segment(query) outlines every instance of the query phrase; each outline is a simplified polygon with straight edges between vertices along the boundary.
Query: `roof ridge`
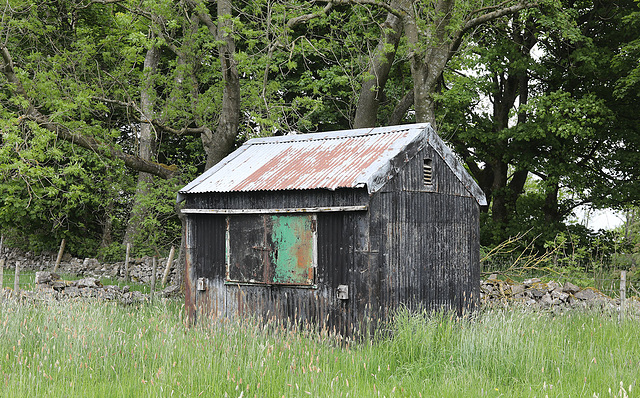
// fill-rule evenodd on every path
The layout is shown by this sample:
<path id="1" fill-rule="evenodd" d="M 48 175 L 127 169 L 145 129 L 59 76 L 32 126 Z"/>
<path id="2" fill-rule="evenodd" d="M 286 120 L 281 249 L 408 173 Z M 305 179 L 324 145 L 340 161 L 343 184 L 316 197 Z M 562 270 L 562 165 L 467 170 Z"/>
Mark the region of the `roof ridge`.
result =
<path id="1" fill-rule="evenodd" d="M 400 126 L 404 128 L 391 130 L 375 131 L 374 130 L 384 128 L 380 127 L 370 128 L 369 132 L 355 133 L 347 133 L 348 130 L 340 131 L 321 132 L 311 133 L 307 133 L 285 136 L 275 136 L 254 138 L 246 142 L 245 144 L 252 145 L 263 145 L 278 144 L 292 142 L 303 142 L 324 141 L 367 136 L 368 137 L 386 134 L 391 134 L 411 130 L 412 128 L 408 126 Z M 324 134 L 324 136 L 304 138 L 305 135 L 320 135 Z M 328 134 L 336 134 L 332 137 L 327 137 Z M 258 142 L 249 143 L 254 140 Z"/>

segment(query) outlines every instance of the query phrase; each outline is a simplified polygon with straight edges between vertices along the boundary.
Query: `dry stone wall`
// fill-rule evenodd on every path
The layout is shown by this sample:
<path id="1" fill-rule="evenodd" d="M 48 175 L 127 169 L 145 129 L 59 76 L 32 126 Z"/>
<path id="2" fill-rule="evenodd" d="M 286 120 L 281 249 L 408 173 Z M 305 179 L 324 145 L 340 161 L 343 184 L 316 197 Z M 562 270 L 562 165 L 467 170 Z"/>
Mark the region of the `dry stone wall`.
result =
<path id="1" fill-rule="evenodd" d="M 544 282 L 537 278 L 527 279 L 520 283 L 507 278 L 501 279 L 495 274 L 481 281 L 480 292 L 482 306 L 499 306 L 522 305 L 546 309 L 572 309 L 601 308 L 615 310 L 619 310 L 621 304 L 620 299 L 609 297 L 596 289 L 590 287 L 582 288 L 569 282 L 559 283 L 554 281 Z M 630 311 L 640 312 L 640 302 L 636 296 L 624 301 Z"/>
<path id="2" fill-rule="evenodd" d="M 20 289 L 18 297 L 36 300 L 89 299 L 115 300 L 124 303 L 140 302 L 149 300 L 151 296 L 126 286 L 122 287 L 115 285 L 103 285 L 101 280 L 109 279 L 124 280 L 125 276 L 124 262 L 105 264 L 93 258 L 79 259 L 66 255 L 60 264 L 57 273 L 52 272 L 55 265 L 55 256 L 48 255 L 34 256 L 30 253 L 22 253 L 16 250 L 7 250 L 2 253 L 5 259 L 5 275 L 12 272 L 7 272 L 9 268 L 15 269 L 15 264 L 19 265 L 20 271 L 26 270 L 35 271 L 35 280 L 26 281 L 21 276 L 21 285 L 30 284 L 35 284 L 35 289 Z M 133 258 L 129 262 L 129 274 L 131 282 L 149 285 L 152 279 L 153 269 L 151 257 Z M 180 295 L 180 287 L 171 284 L 177 274 L 174 266 L 169 275 L 167 281 L 168 287 L 154 294 L 157 297 L 174 297 Z M 166 265 L 166 259 L 162 258 L 157 261 L 156 270 L 156 282 L 159 287 Z M 15 296 L 16 292 L 6 289 L 0 289 L 0 296 Z M 61 274 L 79 277 L 79 280 L 65 280 L 61 278 Z"/>
<path id="3" fill-rule="evenodd" d="M 124 278 L 125 274 L 124 261 L 109 264 L 103 263 L 94 258 L 88 258 L 82 259 L 72 257 L 65 253 L 56 273 L 74 275 L 78 277 L 92 277 L 98 279 L 110 278 L 113 279 Z M 9 249 L 2 252 L 6 260 L 6 267 L 14 267 L 17 262 L 21 270 L 42 271 L 52 271 L 55 265 L 56 254 L 47 254 L 36 256 L 28 252 L 24 253 L 14 249 Z M 140 258 L 131 258 L 129 264 L 129 275 L 132 281 L 149 284 L 152 278 L 152 257 L 144 257 Z M 156 277 L 156 281 L 161 281 L 167 260 L 166 258 L 161 258 L 157 260 Z M 168 285 L 171 281 L 176 280 L 176 267 L 173 266 L 168 278 Z"/>
<path id="4" fill-rule="evenodd" d="M 113 279 L 125 278 L 124 262 L 106 264 L 92 258 L 78 259 L 65 254 L 56 274 L 51 272 L 55 264 L 55 254 L 34 256 L 30 253 L 22 253 L 16 250 L 5 250 L 3 254 L 6 260 L 6 266 L 12 268 L 18 263 L 21 269 L 36 271 L 36 289 L 32 292 L 23 292 L 22 294 L 44 296 L 57 299 L 66 298 L 97 298 L 130 302 L 147 300 L 148 296 L 136 291 L 132 291 L 126 286 L 122 288 L 115 286 L 103 286 L 100 281 L 106 278 Z M 480 299 L 482 307 L 505 307 L 513 305 L 521 305 L 544 309 L 606 308 L 618 311 L 621 303 L 619 299 L 609 297 L 595 289 L 589 287 L 583 288 L 569 282 L 563 283 L 552 281 L 544 282 L 536 278 L 528 279 L 520 283 L 494 274 L 480 281 Z M 130 259 L 129 272 L 132 281 L 149 284 L 152 278 L 152 257 Z M 170 282 L 176 279 L 175 266 L 171 271 L 168 281 L 169 287 L 157 295 L 166 297 L 180 295 L 180 287 L 172 286 Z M 628 309 L 640 314 L 640 302 L 637 297 L 632 297 L 624 302 Z M 166 259 L 160 258 L 156 270 L 156 281 L 160 281 L 166 265 Z M 76 275 L 82 279 L 75 281 L 66 281 L 60 278 L 60 274 Z"/>

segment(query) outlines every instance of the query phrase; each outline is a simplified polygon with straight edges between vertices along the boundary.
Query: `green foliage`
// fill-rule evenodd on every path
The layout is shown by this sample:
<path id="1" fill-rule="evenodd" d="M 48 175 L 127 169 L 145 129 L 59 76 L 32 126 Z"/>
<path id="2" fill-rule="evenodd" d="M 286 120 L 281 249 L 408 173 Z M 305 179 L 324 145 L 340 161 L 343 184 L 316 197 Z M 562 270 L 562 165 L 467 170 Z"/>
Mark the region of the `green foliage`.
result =
<path id="1" fill-rule="evenodd" d="M 175 199 L 180 185 L 155 180 L 153 184 L 144 184 L 146 193 L 135 205 L 145 208 L 145 217 L 140 221 L 140 227 L 134 239 L 133 246 L 134 250 L 131 254 L 135 256 L 141 256 L 166 255 L 171 245 L 179 247 L 182 227 L 175 208 Z M 112 260 L 123 259 L 124 252 L 122 250 L 116 257 Z"/>
<path id="2" fill-rule="evenodd" d="M 476 38 L 478 46 L 462 52 L 451 62 L 452 72 L 444 74 L 445 88 L 438 96 L 442 135 L 449 139 L 465 161 L 487 195 L 490 205 L 482 217 L 481 243 L 490 246 L 495 245 L 529 228 L 544 241 L 554 240 L 557 234 L 575 227 L 568 222 L 575 207 L 586 203 L 598 208 L 627 206 L 638 199 L 637 155 L 640 121 L 636 112 L 630 109 L 633 95 L 622 95 L 624 85 L 632 79 L 635 67 L 627 56 L 632 53 L 640 32 L 631 28 L 637 21 L 637 4 L 631 1 L 618 1 L 609 3 L 588 4 L 567 2 L 561 8 L 551 3 L 519 14 L 508 21 L 498 20 L 482 27 Z M 535 175 L 536 183 L 523 190 L 514 176 L 527 172 L 529 182 Z"/>
<path id="3" fill-rule="evenodd" d="M 32 125 L 27 129 L 11 128 L 5 124 L 3 131 L 4 148 L 0 152 L 0 184 L 4 193 L 0 200 L 0 222 L 4 230 L 12 230 L 22 238 L 13 240 L 22 249 L 33 251 L 54 250 L 63 238 L 67 239 L 67 246 L 70 251 L 82 256 L 94 256 L 99 242 L 85 239 L 91 236 L 101 236 L 103 220 L 100 216 L 110 207 L 115 207 L 120 200 L 118 192 L 126 188 L 127 180 L 124 176 L 122 165 L 83 150 L 75 151 L 73 147 L 64 141 L 57 141 L 52 133 Z"/>

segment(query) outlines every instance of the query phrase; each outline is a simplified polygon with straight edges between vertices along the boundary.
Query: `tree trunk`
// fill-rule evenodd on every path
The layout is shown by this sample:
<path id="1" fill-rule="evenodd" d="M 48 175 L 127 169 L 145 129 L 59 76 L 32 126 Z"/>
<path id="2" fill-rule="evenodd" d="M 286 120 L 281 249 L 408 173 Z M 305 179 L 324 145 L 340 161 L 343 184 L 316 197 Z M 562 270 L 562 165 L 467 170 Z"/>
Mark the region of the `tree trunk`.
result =
<path id="1" fill-rule="evenodd" d="M 235 59 L 235 44 L 232 33 L 233 25 L 230 19 L 232 15 L 232 6 L 230 0 L 218 0 L 217 5 L 217 24 L 213 22 L 208 13 L 199 12 L 195 15 L 208 29 L 210 33 L 218 39 L 222 75 L 224 83 L 222 106 L 219 122 L 215 132 L 206 127 L 201 134 L 203 144 L 207 157 L 205 169 L 209 169 L 230 153 L 238 133 L 240 117 L 240 87 L 239 76 Z M 185 238 L 184 234 L 186 219 L 178 210 L 183 232 L 176 265 L 177 275 L 176 283 L 182 286 L 184 282 L 185 263 L 186 259 Z M 199 4 L 192 0 L 188 2 L 197 10 Z"/>
<path id="2" fill-rule="evenodd" d="M 375 127 L 377 120 L 377 116 L 380 100 L 384 90 L 401 35 L 402 27 L 402 20 L 389 12 L 385 21 L 381 27 L 381 36 L 374 54 L 371 58 L 371 65 L 367 76 L 362 84 L 354 122 L 354 128 Z M 389 47 L 393 48 L 392 52 Z"/>
<path id="3" fill-rule="evenodd" d="M 218 0 L 217 5 L 217 26 L 206 12 L 197 13 L 198 19 L 206 25 L 211 35 L 216 36 L 219 43 L 219 54 L 224 85 L 220 118 L 215 132 L 205 128 L 201 136 L 207 157 L 205 168 L 208 169 L 214 165 L 230 152 L 237 137 L 240 117 L 240 89 L 239 76 L 235 59 L 235 43 L 233 38 L 232 5 L 230 0 Z M 199 4 L 192 0 L 190 2 L 196 9 Z"/>
<path id="4" fill-rule="evenodd" d="M 144 81 L 141 92 L 141 120 L 146 121 L 150 121 L 154 119 L 155 111 L 155 86 L 153 81 L 158 65 L 159 49 L 155 46 L 151 46 L 147 51 L 144 62 Z M 128 243 L 133 244 L 135 237 L 141 228 L 141 224 L 148 210 L 144 204 L 144 198 L 148 195 L 150 186 L 153 182 L 153 175 L 141 171 L 138 176 L 138 180 L 132 209 L 124 238 L 124 245 Z M 139 157 L 145 160 L 150 160 L 156 156 L 156 141 L 154 129 L 151 123 L 141 123 L 140 127 L 139 148 Z"/>
<path id="5" fill-rule="evenodd" d="M 508 195 L 506 191 L 506 187 L 508 176 L 508 165 L 504 162 L 500 160 L 494 160 L 492 163 L 493 177 L 493 181 L 491 189 L 493 193 L 492 204 L 492 218 L 498 225 L 505 225 L 508 220 L 508 215 L 506 203 L 507 203 L 506 199 Z"/>
<path id="6" fill-rule="evenodd" d="M 215 141 L 209 148 L 207 159 L 206 168 L 210 168 L 230 152 L 238 132 L 240 113 L 240 89 L 239 76 L 235 59 L 235 44 L 232 33 L 233 29 L 233 25 L 230 19 L 232 12 L 231 0 L 218 0 L 217 4 L 218 18 L 218 40 L 222 43 L 219 48 L 222 74 L 225 84 L 223 92 L 222 105 L 222 110 L 219 123 L 216 130 Z"/>
<path id="7" fill-rule="evenodd" d="M 555 181 L 547 190 L 543 206 L 544 218 L 548 226 L 559 223 L 562 217 L 558 209 L 559 205 L 558 203 L 559 183 Z"/>
<path id="8" fill-rule="evenodd" d="M 112 232 L 113 228 L 112 217 L 112 213 L 114 208 L 112 200 L 106 208 L 105 211 L 104 219 L 102 227 L 102 234 L 100 247 L 105 248 L 109 246 L 112 242 Z"/>

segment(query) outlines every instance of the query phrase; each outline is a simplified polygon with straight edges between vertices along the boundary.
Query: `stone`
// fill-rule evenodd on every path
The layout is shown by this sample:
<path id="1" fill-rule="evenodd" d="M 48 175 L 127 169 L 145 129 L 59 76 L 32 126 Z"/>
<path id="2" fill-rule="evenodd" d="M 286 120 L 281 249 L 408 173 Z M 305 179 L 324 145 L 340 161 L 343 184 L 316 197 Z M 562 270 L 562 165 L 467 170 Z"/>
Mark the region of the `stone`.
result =
<path id="1" fill-rule="evenodd" d="M 553 299 L 552 299 L 550 294 L 547 292 L 539 299 L 540 304 L 546 307 L 551 306 L 553 303 Z"/>
<path id="2" fill-rule="evenodd" d="M 84 278 L 79 280 L 74 283 L 74 285 L 81 289 L 84 288 L 97 288 L 102 287 L 102 285 L 99 280 L 93 277 L 87 277 L 89 278 Z"/>
<path id="3" fill-rule="evenodd" d="M 536 299 L 540 299 L 547 293 L 543 291 L 538 289 L 529 289 L 528 291 L 532 298 Z"/>
<path id="4" fill-rule="evenodd" d="M 57 280 L 59 281 L 55 281 L 50 284 L 53 289 L 57 291 L 61 291 L 65 289 L 67 286 L 67 284 L 62 280 Z"/>
<path id="5" fill-rule="evenodd" d="M 167 287 L 161 291 L 160 295 L 163 297 L 169 297 L 176 296 L 180 294 L 180 286 L 176 285 L 172 285 Z"/>
<path id="6" fill-rule="evenodd" d="M 536 283 L 540 283 L 542 281 L 538 278 L 531 278 L 523 281 L 523 285 L 528 286 L 530 286 Z"/>
<path id="7" fill-rule="evenodd" d="M 593 290 L 588 288 L 586 289 L 585 289 L 575 293 L 574 295 L 576 298 L 584 301 L 593 300 L 599 297 L 599 296 L 600 295 Z"/>
<path id="8" fill-rule="evenodd" d="M 555 290 L 551 292 L 551 297 L 555 299 L 557 299 L 563 302 L 566 302 L 570 295 L 567 293 L 561 291 Z"/>
<path id="9" fill-rule="evenodd" d="M 60 280 L 60 276 L 56 273 L 43 271 L 40 271 L 35 273 L 35 283 L 36 285 L 45 284 L 49 284 L 53 282 L 53 281 Z"/>
<path id="10" fill-rule="evenodd" d="M 561 285 L 554 281 L 551 281 L 547 283 L 547 291 L 550 292 L 557 290 L 561 290 Z"/>
<path id="11" fill-rule="evenodd" d="M 577 286 L 573 284 L 570 282 L 566 282 L 564 285 L 562 290 L 566 293 L 574 294 L 580 291 L 581 289 Z"/>
<path id="12" fill-rule="evenodd" d="M 515 296 L 524 293 L 525 289 L 524 285 L 518 284 L 516 285 L 511 285 L 511 294 Z"/>
<path id="13" fill-rule="evenodd" d="M 487 284 L 482 284 L 481 287 L 481 291 L 486 294 L 491 294 L 493 291 L 494 290 L 492 286 Z"/>

